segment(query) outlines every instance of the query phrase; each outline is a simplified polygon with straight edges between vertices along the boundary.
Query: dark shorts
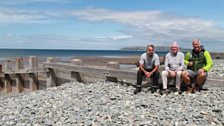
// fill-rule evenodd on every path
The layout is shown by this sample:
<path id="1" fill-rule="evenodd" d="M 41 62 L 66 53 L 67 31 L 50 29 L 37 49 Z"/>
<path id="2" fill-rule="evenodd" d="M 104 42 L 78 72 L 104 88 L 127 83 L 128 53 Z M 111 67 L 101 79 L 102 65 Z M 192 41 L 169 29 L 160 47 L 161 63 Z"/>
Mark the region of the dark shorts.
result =
<path id="1" fill-rule="evenodd" d="M 196 71 L 189 70 L 186 70 L 188 73 L 191 79 L 192 81 L 192 79 L 195 80 L 198 75 L 198 71 L 194 72 Z M 206 71 L 205 74 L 206 72 L 206 79 L 208 75 Z"/>

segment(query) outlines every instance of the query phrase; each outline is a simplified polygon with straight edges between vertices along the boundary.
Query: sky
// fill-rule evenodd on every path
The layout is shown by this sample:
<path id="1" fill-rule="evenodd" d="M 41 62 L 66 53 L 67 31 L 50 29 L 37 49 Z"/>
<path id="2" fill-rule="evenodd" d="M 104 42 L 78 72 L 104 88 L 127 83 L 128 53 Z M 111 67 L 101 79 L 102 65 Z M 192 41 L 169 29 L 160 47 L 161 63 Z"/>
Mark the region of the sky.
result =
<path id="1" fill-rule="evenodd" d="M 123 47 L 134 46 L 145 46 L 148 44 L 153 44 L 156 46 L 169 46 L 173 41 L 177 41 L 182 48 L 192 48 L 192 40 L 196 38 L 200 39 L 206 50 L 213 51 L 224 52 L 224 8 L 223 10 L 224 0 L 0 0 L 0 48 L 36 49 L 80 49 L 103 50 L 116 50 Z"/>

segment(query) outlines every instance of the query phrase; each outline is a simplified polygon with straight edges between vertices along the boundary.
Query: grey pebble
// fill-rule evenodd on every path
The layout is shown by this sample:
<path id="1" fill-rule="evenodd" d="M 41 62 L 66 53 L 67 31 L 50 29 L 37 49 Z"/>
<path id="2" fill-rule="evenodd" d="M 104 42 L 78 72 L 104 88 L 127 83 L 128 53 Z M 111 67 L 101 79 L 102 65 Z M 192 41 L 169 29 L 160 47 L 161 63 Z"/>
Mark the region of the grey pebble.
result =
<path id="1" fill-rule="evenodd" d="M 56 125 L 108 125 L 176 125 L 180 126 L 185 125 L 210 125 L 214 124 L 219 125 L 223 125 L 224 113 L 223 115 L 224 105 L 223 103 L 224 97 L 223 89 L 213 88 L 203 92 L 189 95 L 184 93 L 181 95 L 175 95 L 172 93 L 166 96 L 162 96 L 158 93 L 151 94 L 150 92 L 142 92 L 134 96 L 133 93 L 134 87 L 121 85 L 117 83 L 107 82 L 101 82 L 86 84 L 74 82 L 64 84 L 59 87 L 55 87 L 30 93 L 12 94 L 8 94 L 0 95 L 0 99 L 1 103 L 0 108 L 0 125 Z"/>

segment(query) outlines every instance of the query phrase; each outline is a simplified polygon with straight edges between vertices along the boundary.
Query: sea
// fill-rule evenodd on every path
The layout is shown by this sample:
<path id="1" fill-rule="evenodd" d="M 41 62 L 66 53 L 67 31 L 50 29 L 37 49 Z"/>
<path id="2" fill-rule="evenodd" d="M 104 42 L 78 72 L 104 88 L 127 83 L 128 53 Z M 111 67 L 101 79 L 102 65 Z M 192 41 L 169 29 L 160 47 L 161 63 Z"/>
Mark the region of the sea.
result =
<path id="1" fill-rule="evenodd" d="M 6 58 L 11 57 L 9 58 L 24 57 L 34 56 L 41 57 L 62 57 L 67 58 L 79 56 L 96 56 L 111 57 L 115 57 L 132 56 L 136 56 L 140 55 L 146 51 L 132 51 L 114 50 L 71 50 L 53 49 L 0 49 L 0 58 Z M 168 52 L 162 51 L 158 52 L 156 52 L 159 56 L 163 56 Z"/>
<path id="2" fill-rule="evenodd" d="M 139 56 L 146 51 L 133 51 L 115 50 L 81 50 L 55 49 L 0 49 L 0 62 L 8 59 L 19 58 L 17 57 L 27 58 L 30 56 L 36 56 L 42 58 L 53 57 L 58 58 L 62 60 L 69 60 L 73 58 L 74 57 L 92 56 L 109 57 L 116 57 L 135 56 Z M 156 52 L 159 56 L 163 56 L 168 52 L 164 52 L 160 51 L 162 52 Z"/>

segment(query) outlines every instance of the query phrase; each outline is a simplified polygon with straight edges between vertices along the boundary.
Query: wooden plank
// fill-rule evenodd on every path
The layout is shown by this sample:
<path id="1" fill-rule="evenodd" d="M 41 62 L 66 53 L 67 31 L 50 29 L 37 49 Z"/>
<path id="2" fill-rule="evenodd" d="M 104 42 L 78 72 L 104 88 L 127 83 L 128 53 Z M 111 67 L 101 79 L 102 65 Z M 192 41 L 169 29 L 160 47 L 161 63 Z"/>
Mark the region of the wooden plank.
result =
<path id="1" fill-rule="evenodd" d="M 114 61 L 111 61 L 107 63 L 107 68 L 114 69 L 120 69 L 120 64 L 119 63 Z M 114 77 L 106 76 L 106 81 L 108 81 L 117 83 L 118 82 L 118 78 L 116 77 Z"/>
<path id="2" fill-rule="evenodd" d="M 73 78 L 77 78 L 75 79 L 79 82 L 83 82 L 82 75 L 78 72 L 71 72 L 71 77 Z"/>
<path id="3" fill-rule="evenodd" d="M 3 90 L 4 87 L 2 77 L 0 75 L 0 91 Z"/>
<path id="4" fill-rule="evenodd" d="M 0 64 L 0 92 L 3 88 L 3 84 L 2 77 L 2 64 Z"/>
<path id="5" fill-rule="evenodd" d="M 5 74 L 4 85 L 5 83 L 5 89 L 7 93 L 12 92 L 12 80 L 9 74 Z"/>
<path id="6" fill-rule="evenodd" d="M 65 71 L 78 72 L 82 74 L 86 74 L 93 75 L 99 77 L 99 76 L 104 77 L 110 76 L 111 77 L 116 77 L 122 79 L 127 79 L 136 80 L 137 74 L 135 71 L 128 71 L 117 69 L 104 68 L 100 67 L 88 66 L 80 66 L 67 63 L 45 63 L 43 67 L 50 68 L 60 71 L 60 70 Z M 206 82 L 205 86 L 212 87 L 224 87 L 224 80 L 220 80 L 208 78 Z M 160 78 L 160 84 L 161 82 L 161 76 Z M 148 82 L 151 79 L 147 79 Z"/>
<path id="7" fill-rule="evenodd" d="M 25 75 L 19 74 L 17 72 L 16 77 L 16 90 L 19 94 L 20 93 L 24 91 L 24 81 L 23 76 Z M 24 69 L 24 63 L 22 58 L 17 58 L 16 61 L 15 71 L 21 71 L 19 70 Z"/>
<path id="8" fill-rule="evenodd" d="M 46 70 L 42 68 L 39 68 L 35 69 L 29 69 L 31 70 L 27 69 L 21 69 L 16 71 L 10 70 L 12 71 L 3 71 L 4 74 L 23 74 L 36 73 L 45 73 L 46 71 Z"/>
<path id="9" fill-rule="evenodd" d="M 38 78 L 38 73 L 29 73 L 29 84 L 31 91 L 34 91 L 38 89 L 38 83 L 39 85 Z M 29 59 L 29 71 L 32 70 L 36 70 L 38 67 L 37 61 L 37 57 L 35 56 L 30 56 Z"/>
<path id="10" fill-rule="evenodd" d="M 47 68 L 50 70 L 47 72 L 47 76 L 46 80 L 47 84 L 47 89 L 49 87 L 53 87 L 59 85 L 58 82 L 55 72 L 52 68 Z"/>
<path id="11" fill-rule="evenodd" d="M 10 74 L 5 74 L 4 72 L 4 79 L 5 77 L 4 81 L 5 89 L 7 93 L 12 92 L 12 82 L 13 82 L 10 76 Z M 8 60 L 4 62 L 4 67 L 3 72 L 6 71 L 11 71 L 12 69 L 12 64 L 10 60 Z"/>
<path id="12" fill-rule="evenodd" d="M 206 80 L 206 82 L 204 86 L 207 87 L 220 87 L 224 88 L 224 80 L 220 80 L 209 78 Z"/>
<path id="13" fill-rule="evenodd" d="M 12 71 L 12 64 L 11 60 L 6 60 L 4 63 L 4 65 L 3 72 L 8 71 Z"/>
<path id="14" fill-rule="evenodd" d="M 44 67 L 49 68 L 60 70 L 65 70 L 77 72 L 81 73 L 94 75 L 101 76 L 107 76 L 121 78 L 131 79 L 135 78 L 136 80 L 136 73 L 134 73 L 130 71 L 126 71 L 118 69 L 103 68 L 91 66 L 82 66 L 74 65 L 67 63 L 46 63 L 45 62 Z"/>
<path id="15" fill-rule="evenodd" d="M 38 88 L 39 82 L 37 76 L 38 78 L 38 74 L 36 73 L 30 73 L 29 76 L 29 83 L 31 91 L 35 91 L 39 89 Z"/>
<path id="16" fill-rule="evenodd" d="M 21 74 L 16 74 L 16 90 L 19 94 L 20 93 L 24 91 L 24 80 Z"/>

